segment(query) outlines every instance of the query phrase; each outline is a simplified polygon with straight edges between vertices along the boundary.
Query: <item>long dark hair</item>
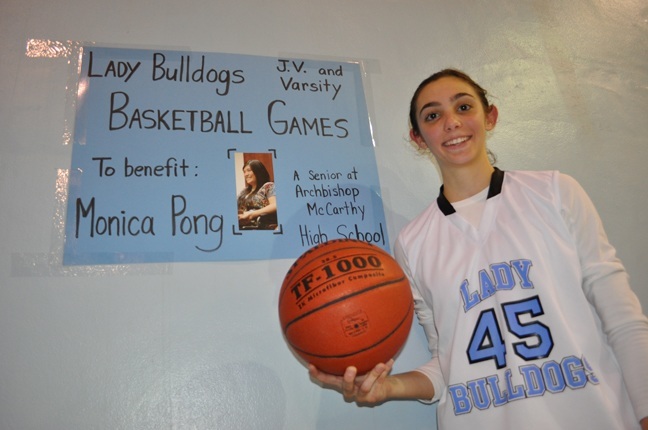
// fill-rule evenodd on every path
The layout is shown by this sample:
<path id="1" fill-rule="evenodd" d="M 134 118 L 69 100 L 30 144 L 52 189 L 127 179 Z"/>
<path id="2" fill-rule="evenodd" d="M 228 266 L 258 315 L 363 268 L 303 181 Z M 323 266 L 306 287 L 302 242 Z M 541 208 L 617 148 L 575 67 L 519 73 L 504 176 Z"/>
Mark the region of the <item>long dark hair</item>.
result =
<path id="1" fill-rule="evenodd" d="M 246 187 L 246 191 L 249 193 L 256 193 L 265 183 L 270 182 L 270 176 L 268 171 L 264 164 L 260 160 L 252 159 L 245 163 L 243 169 L 248 166 L 250 167 L 255 176 L 257 182 L 256 187 L 253 191 L 251 185 L 247 184 Z"/>

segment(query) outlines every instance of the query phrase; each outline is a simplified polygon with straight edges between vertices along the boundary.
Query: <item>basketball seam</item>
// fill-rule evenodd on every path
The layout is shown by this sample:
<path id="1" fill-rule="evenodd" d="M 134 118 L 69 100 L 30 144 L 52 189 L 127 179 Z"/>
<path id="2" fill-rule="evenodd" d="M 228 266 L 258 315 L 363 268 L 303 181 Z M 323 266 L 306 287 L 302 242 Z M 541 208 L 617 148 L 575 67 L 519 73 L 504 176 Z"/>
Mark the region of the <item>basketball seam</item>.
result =
<path id="1" fill-rule="evenodd" d="M 392 335 L 402 327 L 403 323 L 407 320 L 408 316 L 412 313 L 412 307 L 410 306 L 404 316 L 394 329 L 382 338 L 377 341 L 373 344 L 359 350 L 355 350 L 349 353 L 337 355 L 331 355 L 315 354 L 311 352 L 306 351 L 291 344 L 291 345 L 295 350 L 313 357 L 318 358 L 329 358 L 336 359 L 343 358 L 351 356 L 356 355 L 374 348 L 384 342 L 384 340 Z"/>
<path id="2" fill-rule="evenodd" d="M 284 328 L 284 334 L 286 334 L 289 327 L 296 322 L 320 310 L 337 303 L 367 292 L 390 285 L 396 283 L 402 282 L 406 277 L 403 277 L 396 279 L 377 284 L 369 288 L 354 292 L 326 303 L 303 314 L 295 318 L 286 324 Z"/>
<path id="3" fill-rule="evenodd" d="M 344 273 L 327 279 L 312 290 L 315 292 L 322 288 L 326 288 L 330 284 L 337 282 L 343 283 L 345 282 L 340 280 L 350 275 L 348 273 Z M 370 268 L 358 269 L 352 273 L 353 275 L 357 275 L 361 277 L 366 273 L 374 273 L 378 270 L 372 267 L 368 267 Z M 295 304 L 299 304 L 303 302 L 308 300 L 311 294 L 306 292 L 302 297 L 295 301 Z M 383 268 L 379 270 L 384 271 Z M 362 290 L 363 292 L 368 290 Z M 348 295 L 344 297 L 349 297 Z"/>

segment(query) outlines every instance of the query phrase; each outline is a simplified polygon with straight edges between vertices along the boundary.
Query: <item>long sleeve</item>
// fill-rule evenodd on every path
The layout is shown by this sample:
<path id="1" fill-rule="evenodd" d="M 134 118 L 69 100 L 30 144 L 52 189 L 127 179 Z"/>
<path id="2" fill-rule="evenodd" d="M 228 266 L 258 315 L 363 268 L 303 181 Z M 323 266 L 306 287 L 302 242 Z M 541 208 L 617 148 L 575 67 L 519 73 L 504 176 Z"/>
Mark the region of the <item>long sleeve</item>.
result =
<path id="1" fill-rule="evenodd" d="M 413 370 L 423 373 L 432 382 L 435 392 L 433 399 L 418 399 L 425 403 L 433 403 L 439 400 L 441 394 L 445 389 L 445 382 L 441 370 L 437 349 L 438 336 L 431 309 L 422 298 L 414 282 L 407 260 L 405 252 L 397 239 L 395 247 L 395 257 L 401 266 L 409 281 L 412 286 L 412 290 L 415 310 L 419 323 L 423 328 L 428 341 L 428 347 L 433 357 L 426 363 Z"/>
<path id="2" fill-rule="evenodd" d="M 585 295 L 596 311 L 600 319 L 602 329 L 614 352 L 621 369 L 630 398 L 638 420 L 648 415 L 648 367 L 645 362 L 648 355 L 648 320 L 642 312 L 639 300 L 631 289 L 628 276 L 614 249 L 609 242 L 596 209 L 582 187 L 571 177 L 561 174 L 559 180 L 562 214 L 574 237 L 579 253 L 583 275 L 583 288 Z"/>

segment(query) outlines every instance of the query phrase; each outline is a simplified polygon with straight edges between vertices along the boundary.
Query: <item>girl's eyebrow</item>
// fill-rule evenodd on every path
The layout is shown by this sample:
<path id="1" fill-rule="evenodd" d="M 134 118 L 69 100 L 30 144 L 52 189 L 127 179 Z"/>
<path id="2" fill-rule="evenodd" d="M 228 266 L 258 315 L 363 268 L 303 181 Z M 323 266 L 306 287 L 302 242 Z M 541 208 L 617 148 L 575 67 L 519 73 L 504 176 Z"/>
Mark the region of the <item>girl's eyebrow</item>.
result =
<path id="1" fill-rule="evenodd" d="M 419 115 L 426 109 L 432 107 L 436 107 L 441 105 L 441 103 L 434 101 L 424 104 L 419 111 Z M 472 94 L 468 93 L 465 93 L 461 92 L 463 93 L 458 93 L 451 97 L 450 101 L 453 102 L 465 96 L 466 96 L 470 97 L 474 99 L 475 98 Z"/>

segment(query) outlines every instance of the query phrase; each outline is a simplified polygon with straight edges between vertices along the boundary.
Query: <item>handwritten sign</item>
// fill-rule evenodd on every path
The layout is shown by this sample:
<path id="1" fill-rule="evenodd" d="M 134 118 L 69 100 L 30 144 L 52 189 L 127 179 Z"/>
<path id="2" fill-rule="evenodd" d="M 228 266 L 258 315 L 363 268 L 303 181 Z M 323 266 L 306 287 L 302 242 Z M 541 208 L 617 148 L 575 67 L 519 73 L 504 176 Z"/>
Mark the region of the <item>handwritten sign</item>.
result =
<path id="1" fill-rule="evenodd" d="M 74 140 L 70 173 L 64 256 L 66 265 L 294 258 L 318 243 L 337 238 L 357 238 L 388 249 L 388 239 L 360 67 L 357 63 L 206 53 L 85 47 L 83 51 L 79 79 Z"/>

